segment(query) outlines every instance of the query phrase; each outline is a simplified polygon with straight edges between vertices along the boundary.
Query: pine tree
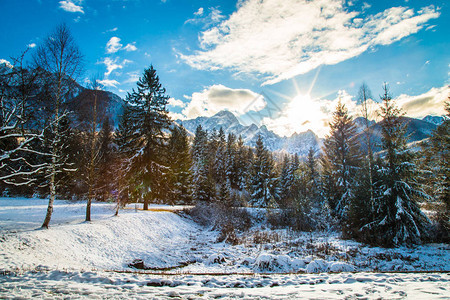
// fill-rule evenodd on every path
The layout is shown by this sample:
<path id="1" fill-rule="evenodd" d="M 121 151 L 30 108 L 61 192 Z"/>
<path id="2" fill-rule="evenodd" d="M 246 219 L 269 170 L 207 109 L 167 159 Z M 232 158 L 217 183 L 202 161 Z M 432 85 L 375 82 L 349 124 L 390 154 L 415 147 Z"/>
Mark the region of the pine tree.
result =
<path id="1" fill-rule="evenodd" d="M 278 190 L 279 188 L 278 196 L 279 194 L 279 201 L 280 207 L 285 208 L 289 207 L 294 200 L 295 196 L 293 192 L 294 182 L 295 181 L 294 174 L 298 168 L 298 164 L 296 168 L 294 160 L 291 160 L 286 153 L 283 158 L 280 176 L 278 180 L 279 184 Z"/>
<path id="2" fill-rule="evenodd" d="M 352 119 L 349 115 L 346 106 L 339 101 L 333 116 L 333 120 L 330 124 L 330 135 L 325 139 L 323 148 L 324 154 L 322 158 L 322 166 L 324 170 L 325 196 L 328 200 L 330 208 L 339 219 L 345 219 L 347 214 L 350 199 L 352 198 L 352 191 L 355 175 L 360 165 L 361 155 L 359 151 L 359 146 L 355 138 L 356 129 Z"/>
<path id="3" fill-rule="evenodd" d="M 171 131 L 172 133 L 168 145 L 169 156 L 171 160 L 169 164 L 171 176 L 171 195 L 170 199 L 172 204 L 192 204 L 192 176 L 191 171 L 192 165 L 192 161 L 190 153 L 189 142 L 187 132 L 183 127 L 173 126 Z"/>
<path id="4" fill-rule="evenodd" d="M 132 195 L 130 189 L 133 184 L 131 176 L 129 159 L 138 149 L 137 141 L 134 139 L 134 135 L 132 123 L 132 116 L 130 106 L 125 103 L 122 114 L 119 120 L 118 128 L 116 132 L 114 141 L 118 148 L 117 151 L 117 157 L 115 160 L 115 168 L 117 173 L 115 177 L 114 183 L 116 191 L 117 203 L 116 215 L 118 212 L 119 206 L 128 203 Z"/>
<path id="5" fill-rule="evenodd" d="M 99 141 L 98 164 L 97 179 L 95 185 L 95 189 L 98 200 L 102 201 L 106 201 L 110 198 L 113 187 L 112 180 L 115 176 L 113 172 L 114 153 L 113 146 L 113 129 L 109 117 L 105 117 L 102 123 L 101 129 L 99 133 Z"/>
<path id="6" fill-rule="evenodd" d="M 82 153 L 81 138 L 80 133 L 74 129 L 70 119 L 66 114 L 62 118 L 59 124 L 59 131 L 61 135 L 60 141 L 61 145 L 59 146 L 61 153 L 58 163 L 62 169 L 56 174 L 57 194 L 69 197 L 75 193 L 78 184 L 77 171 L 80 167 L 82 161 L 81 157 Z"/>
<path id="7" fill-rule="evenodd" d="M 450 101 L 446 101 L 445 108 L 447 113 L 443 123 L 437 127 L 428 140 L 422 145 L 423 161 L 423 168 L 428 176 L 425 179 L 424 185 L 427 193 L 431 195 L 436 202 L 437 210 L 437 219 L 439 226 L 439 240 L 446 242 L 450 241 Z"/>
<path id="8" fill-rule="evenodd" d="M 238 169 L 239 169 L 236 161 L 237 159 L 237 152 L 236 137 L 233 133 L 229 133 L 227 137 L 226 150 L 226 169 L 227 167 L 226 174 L 227 180 L 229 180 L 230 186 L 233 189 L 237 189 L 239 188 Z"/>
<path id="9" fill-rule="evenodd" d="M 256 207 L 261 207 L 276 206 L 275 200 L 276 196 L 276 175 L 274 171 L 274 167 L 273 160 L 269 151 L 264 146 L 261 136 L 259 135 L 256 142 L 255 155 L 250 182 L 251 182 L 251 204 Z"/>
<path id="10" fill-rule="evenodd" d="M 210 158 L 209 152 L 208 133 L 202 129 L 201 125 L 199 125 L 196 130 L 193 144 L 192 149 L 193 165 L 192 169 L 193 177 L 193 183 L 194 189 L 193 193 L 195 201 L 209 202 L 213 200 L 214 191 L 213 182 L 209 170 L 210 166 L 209 162 Z"/>
<path id="11" fill-rule="evenodd" d="M 154 68 L 151 65 L 150 68 L 144 70 L 143 75 L 137 83 L 137 88 L 127 95 L 126 101 L 130 104 L 129 107 L 131 114 L 131 123 L 133 131 L 133 139 L 137 144 L 137 150 L 129 160 L 131 176 L 136 185 L 135 194 L 143 198 L 144 206 L 144 210 L 148 210 L 148 206 L 149 202 L 163 202 L 167 192 L 166 179 L 168 168 L 164 163 L 166 148 L 165 142 L 166 138 L 165 132 L 169 129 L 170 121 L 168 116 L 166 107 L 169 97 L 165 94 L 166 90 L 162 86 Z"/>
<path id="12" fill-rule="evenodd" d="M 373 243 L 391 246 L 402 244 L 420 243 L 426 236 L 428 221 L 427 217 L 422 213 L 416 202 L 417 197 L 428 197 L 418 189 L 416 179 L 417 175 L 412 153 L 407 149 L 406 126 L 400 117 L 403 113 L 396 106 L 390 95 L 387 83 L 383 87 L 382 104 L 379 114 L 382 118 L 381 126 L 383 157 L 383 164 L 379 170 L 380 176 L 377 185 L 373 220 L 361 228 L 366 240 Z"/>
<path id="13" fill-rule="evenodd" d="M 307 155 L 306 162 L 306 174 L 307 178 L 306 185 L 306 191 L 307 195 L 313 202 L 317 202 L 319 197 L 319 192 L 320 186 L 319 179 L 319 173 L 317 164 L 316 149 L 310 148 Z"/>
<path id="14" fill-rule="evenodd" d="M 235 158 L 233 160 L 233 172 L 231 173 L 230 180 L 233 188 L 237 189 L 241 191 L 246 187 L 248 171 L 248 167 L 251 163 L 246 156 L 247 150 L 244 145 L 244 141 L 240 135 L 236 144 L 235 154 Z"/>
<path id="15" fill-rule="evenodd" d="M 221 184 L 226 182 L 227 170 L 228 170 L 226 153 L 227 151 L 227 146 L 224 132 L 222 127 L 220 127 L 217 138 L 217 144 L 215 153 L 214 158 L 214 171 L 213 176 L 217 184 Z"/>

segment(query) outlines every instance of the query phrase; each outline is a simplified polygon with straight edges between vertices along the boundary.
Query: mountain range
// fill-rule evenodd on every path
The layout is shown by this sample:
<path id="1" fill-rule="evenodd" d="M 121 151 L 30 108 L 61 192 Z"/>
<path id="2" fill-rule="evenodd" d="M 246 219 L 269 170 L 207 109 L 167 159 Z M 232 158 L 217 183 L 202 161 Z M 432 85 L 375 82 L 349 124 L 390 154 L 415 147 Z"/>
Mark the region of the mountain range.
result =
<path id="1" fill-rule="evenodd" d="M 246 145 L 251 146 L 255 146 L 258 135 L 261 135 L 265 145 L 270 151 L 285 151 L 292 154 L 296 153 L 301 157 L 306 155 L 311 147 L 316 151 L 320 151 L 323 139 L 319 138 L 313 131 L 309 130 L 305 132 L 295 133 L 288 137 L 282 137 L 269 130 L 264 125 L 259 127 L 254 124 L 247 126 L 242 125 L 233 113 L 225 110 L 210 117 L 198 117 L 194 119 L 186 120 L 177 120 L 176 122 L 182 125 L 193 135 L 198 125 L 209 132 L 223 128 L 226 134 L 232 133 L 237 136 L 241 135 Z M 402 122 L 406 125 L 406 132 L 408 143 L 414 143 L 426 139 L 435 130 L 437 126 L 443 122 L 444 118 L 439 116 L 427 116 L 421 120 L 407 117 L 401 117 Z M 367 123 L 364 117 L 359 117 L 354 119 L 356 127 L 357 135 L 361 142 L 365 149 L 365 140 L 366 122 L 369 126 L 369 130 L 371 137 L 373 151 L 377 152 L 381 150 L 381 122 L 377 122 L 370 120 Z"/>
<path id="2" fill-rule="evenodd" d="M 259 127 L 254 124 L 247 126 L 242 125 L 233 113 L 225 110 L 224 110 L 210 117 L 198 117 L 194 119 L 186 120 L 177 120 L 176 122 L 184 126 L 190 133 L 194 133 L 198 125 L 201 125 L 203 129 L 209 132 L 223 128 L 226 134 L 231 133 L 237 136 L 242 136 L 245 144 L 249 146 L 255 146 L 258 136 L 261 136 L 267 149 L 274 151 L 285 151 L 291 153 L 296 153 L 300 156 L 303 156 L 307 154 L 310 148 L 312 148 L 317 151 L 321 148 L 321 141 L 314 132 L 309 130 L 301 133 L 296 133 L 289 137 L 282 137 L 269 130 L 264 125 Z"/>

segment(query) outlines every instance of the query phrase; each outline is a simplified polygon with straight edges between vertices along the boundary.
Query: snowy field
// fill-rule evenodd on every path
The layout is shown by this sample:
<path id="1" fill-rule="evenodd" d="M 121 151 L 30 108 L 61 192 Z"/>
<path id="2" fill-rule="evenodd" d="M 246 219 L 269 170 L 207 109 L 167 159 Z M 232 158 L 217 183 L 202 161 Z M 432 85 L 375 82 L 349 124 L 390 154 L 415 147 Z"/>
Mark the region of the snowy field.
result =
<path id="1" fill-rule="evenodd" d="M 115 204 L 93 203 L 92 222 L 84 222 L 85 202 L 56 201 L 50 229 L 46 230 L 39 229 L 45 215 L 47 201 L 39 199 L 20 199 L 0 198 L 0 298 L 125 298 L 140 299 L 173 297 L 186 298 L 287 298 L 336 299 L 348 298 L 393 299 L 450 299 L 449 283 L 450 273 L 450 248 L 444 244 L 425 245 L 412 248 L 385 249 L 365 246 L 355 242 L 340 240 L 337 234 L 323 233 L 297 233 L 284 230 L 267 230 L 256 224 L 245 237 L 241 237 L 238 245 L 217 242 L 218 233 L 202 227 L 190 219 L 171 212 L 182 207 L 160 206 L 150 206 L 154 210 L 146 212 L 134 209 L 133 205 L 121 211 L 118 217 L 113 217 Z M 143 260 L 146 270 L 135 270 L 127 265 L 137 259 Z"/>

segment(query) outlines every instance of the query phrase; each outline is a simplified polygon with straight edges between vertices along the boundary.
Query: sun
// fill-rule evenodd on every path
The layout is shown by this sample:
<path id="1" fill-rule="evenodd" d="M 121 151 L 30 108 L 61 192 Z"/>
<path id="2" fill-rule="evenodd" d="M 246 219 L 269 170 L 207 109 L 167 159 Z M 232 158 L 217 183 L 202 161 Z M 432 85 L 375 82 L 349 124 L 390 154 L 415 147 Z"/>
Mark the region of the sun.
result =
<path id="1" fill-rule="evenodd" d="M 263 124 L 278 134 L 285 136 L 290 136 L 295 133 L 299 133 L 311 130 L 319 136 L 324 136 L 328 131 L 328 121 L 329 101 L 326 101 L 321 98 L 315 98 L 311 97 L 311 93 L 315 85 L 315 83 L 320 72 L 320 68 L 319 67 L 309 87 L 310 88 L 300 89 L 295 77 L 292 81 L 295 89 L 295 96 L 280 93 L 272 90 L 271 92 L 286 101 L 284 106 L 281 112 L 276 119 L 264 118 Z"/>

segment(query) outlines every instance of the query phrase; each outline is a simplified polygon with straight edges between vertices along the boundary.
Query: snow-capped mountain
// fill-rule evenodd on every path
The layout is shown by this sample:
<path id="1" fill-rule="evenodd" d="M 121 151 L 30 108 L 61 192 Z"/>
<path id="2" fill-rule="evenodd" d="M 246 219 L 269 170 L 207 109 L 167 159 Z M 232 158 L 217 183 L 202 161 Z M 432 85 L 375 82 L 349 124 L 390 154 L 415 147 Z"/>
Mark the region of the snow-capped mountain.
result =
<path id="1" fill-rule="evenodd" d="M 406 134 L 408 142 L 414 144 L 414 142 L 418 142 L 425 139 L 429 137 L 434 130 L 436 129 L 437 125 L 423 120 L 413 118 L 405 117 L 400 117 L 403 123 L 406 127 Z M 381 142 L 382 138 L 381 127 L 381 122 L 378 122 L 371 125 L 369 129 L 371 134 L 370 133 L 373 151 L 377 152 L 381 150 Z M 364 137 L 362 130 L 358 135 L 362 145 L 362 147 L 366 149 L 365 135 Z"/>
<path id="2" fill-rule="evenodd" d="M 246 145 L 255 146 L 259 134 L 262 138 L 266 147 L 272 151 L 286 151 L 290 153 L 296 153 L 300 156 L 305 156 L 311 147 L 316 150 L 319 150 L 321 142 L 314 132 L 310 131 L 299 133 L 295 133 L 289 137 L 282 137 L 269 130 L 264 125 L 259 127 L 254 124 L 247 126 L 242 125 L 233 113 L 223 110 L 211 117 L 198 117 L 194 119 L 181 121 L 177 119 L 177 123 L 182 124 L 190 133 L 194 133 L 198 125 L 201 125 L 203 129 L 209 132 L 223 128 L 226 134 L 232 133 L 243 138 Z"/>
<path id="3" fill-rule="evenodd" d="M 427 115 L 427 116 L 422 119 L 422 120 L 439 126 L 440 125 L 444 122 L 444 117 L 442 116 L 435 116 Z"/>

